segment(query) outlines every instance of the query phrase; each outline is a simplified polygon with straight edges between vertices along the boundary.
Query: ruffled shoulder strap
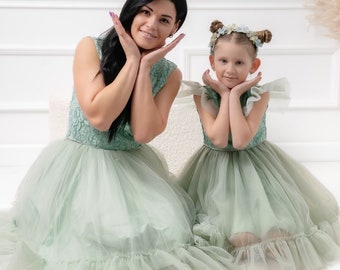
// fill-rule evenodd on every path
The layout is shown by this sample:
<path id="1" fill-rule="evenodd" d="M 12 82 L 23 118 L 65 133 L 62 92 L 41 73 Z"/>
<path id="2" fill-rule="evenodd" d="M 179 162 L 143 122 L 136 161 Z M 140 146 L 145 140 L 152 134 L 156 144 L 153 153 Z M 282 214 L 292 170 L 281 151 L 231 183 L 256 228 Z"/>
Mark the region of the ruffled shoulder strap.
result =
<path id="1" fill-rule="evenodd" d="M 290 87 L 289 82 L 287 78 L 283 77 L 270 82 L 252 87 L 249 91 L 248 97 L 243 108 L 244 116 L 248 116 L 253 107 L 254 103 L 261 100 L 261 95 L 266 92 L 269 92 L 272 99 L 289 100 L 290 96 Z M 212 97 L 211 89 L 195 81 L 187 81 L 183 80 L 179 91 L 177 97 L 181 98 L 190 96 L 197 95 L 201 96 L 201 103 L 204 108 L 210 113 L 215 116 L 217 115 L 219 110 L 217 102 Z"/>
<path id="2" fill-rule="evenodd" d="M 212 97 L 212 90 L 206 86 L 202 85 L 199 83 L 195 81 L 187 81 L 183 80 L 179 91 L 177 95 L 177 97 L 181 98 L 190 96 L 195 95 L 201 96 L 201 103 L 204 108 L 211 114 L 215 116 L 218 114 L 219 109 L 215 99 L 213 98 Z"/>
<path id="3" fill-rule="evenodd" d="M 181 86 L 178 92 L 177 97 L 185 97 L 193 95 L 202 95 L 202 93 L 204 90 L 205 89 L 203 85 L 202 85 L 198 82 L 194 81 L 190 81 L 182 80 Z"/>
<path id="4" fill-rule="evenodd" d="M 281 99 L 288 100 L 290 97 L 290 87 L 289 82 L 286 77 L 285 79 L 284 77 L 262 85 L 258 85 L 253 87 L 248 91 L 250 91 L 249 96 L 243 109 L 245 116 L 248 116 L 253 107 L 254 103 L 260 100 L 261 100 L 261 95 L 266 92 L 270 93 L 271 98 L 276 99 Z"/>

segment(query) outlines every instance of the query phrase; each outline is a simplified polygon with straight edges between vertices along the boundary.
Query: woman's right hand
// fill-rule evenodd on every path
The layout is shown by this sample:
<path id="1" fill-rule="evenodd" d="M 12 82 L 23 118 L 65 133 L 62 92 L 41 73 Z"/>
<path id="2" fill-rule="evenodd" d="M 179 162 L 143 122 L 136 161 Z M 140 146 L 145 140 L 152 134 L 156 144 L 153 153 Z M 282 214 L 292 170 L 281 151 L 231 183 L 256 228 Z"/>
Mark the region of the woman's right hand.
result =
<path id="1" fill-rule="evenodd" d="M 120 42 L 122 46 L 126 56 L 127 60 L 131 58 L 135 61 L 139 62 L 141 58 L 141 54 L 138 47 L 135 42 L 132 38 L 126 31 L 122 25 L 118 17 L 115 13 L 111 12 L 110 11 L 110 15 L 112 19 L 113 24 L 118 36 Z"/>

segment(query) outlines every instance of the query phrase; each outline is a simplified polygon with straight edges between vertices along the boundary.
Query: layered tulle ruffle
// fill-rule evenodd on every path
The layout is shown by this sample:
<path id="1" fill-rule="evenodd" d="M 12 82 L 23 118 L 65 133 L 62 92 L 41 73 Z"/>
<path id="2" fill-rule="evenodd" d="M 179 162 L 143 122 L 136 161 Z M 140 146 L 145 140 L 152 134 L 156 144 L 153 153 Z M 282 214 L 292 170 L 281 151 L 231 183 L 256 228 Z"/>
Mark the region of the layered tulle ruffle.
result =
<path id="1" fill-rule="evenodd" d="M 244 266 L 248 269 L 272 269 L 299 270 L 324 269 L 328 264 L 333 263 L 340 259 L 340 226 L 338 216 L 339 211 L 337 203 L 332 194 L 304 167 L 292 159 L 276 146 L 266 141 L 259 145 L 242 151 L 223 151 L 213 150 L 205 146 L 198 150 L 185 167 L 180 177 L 180 183 L 192 198 L 196 206 L 196 223 L 193 227 L 195 241 L 198 246 L 214 245 L 226 249 L 233 257 L 234 264 Z"/>
<path id="2" fill-rule="evenodd" d="M 177 270 L 192 269 L 226 269 L 231 261 L 231 256 L 227 252 L 215 247 L 206 247 L 202 249 L 193 246 L 192 227 L 194 210 L 192 202 L 184 191 L 169 180 L 166 167 L 155 152 L 148 146 L 129 151 L 113 151 L 94 148 L 67 140 L 62 140 L 51 144 L 44 150 L 28 172 L 19 188 L 13 207 L 8 213 L 1 212 L 0 225 L 0 270 L 118 270 L 133 269 Z"/>

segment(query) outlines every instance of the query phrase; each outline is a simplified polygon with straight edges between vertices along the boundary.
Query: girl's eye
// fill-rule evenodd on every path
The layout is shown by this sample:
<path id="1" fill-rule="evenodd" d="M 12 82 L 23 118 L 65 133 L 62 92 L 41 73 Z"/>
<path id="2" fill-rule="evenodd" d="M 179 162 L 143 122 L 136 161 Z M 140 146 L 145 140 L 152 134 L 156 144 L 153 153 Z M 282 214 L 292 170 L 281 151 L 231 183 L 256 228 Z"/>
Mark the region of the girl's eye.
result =
<path id="1" fill-rule="evenodd" d="M 241 61 L 237 61 L 236 64 L 238 65 L 242 65 L 244 63 Z"/>

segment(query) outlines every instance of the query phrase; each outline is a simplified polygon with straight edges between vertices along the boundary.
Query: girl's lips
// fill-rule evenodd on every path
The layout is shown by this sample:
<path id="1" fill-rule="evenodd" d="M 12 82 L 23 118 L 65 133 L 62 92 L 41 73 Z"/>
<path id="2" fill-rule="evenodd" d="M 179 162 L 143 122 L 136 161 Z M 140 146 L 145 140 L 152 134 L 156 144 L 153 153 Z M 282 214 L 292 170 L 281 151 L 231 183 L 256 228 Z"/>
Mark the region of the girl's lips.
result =
<path id="1" fill-rule="evenodd" d="M 238 78 L 230 77 L 223 77 L 228 80 L 234 80 Z"/>

